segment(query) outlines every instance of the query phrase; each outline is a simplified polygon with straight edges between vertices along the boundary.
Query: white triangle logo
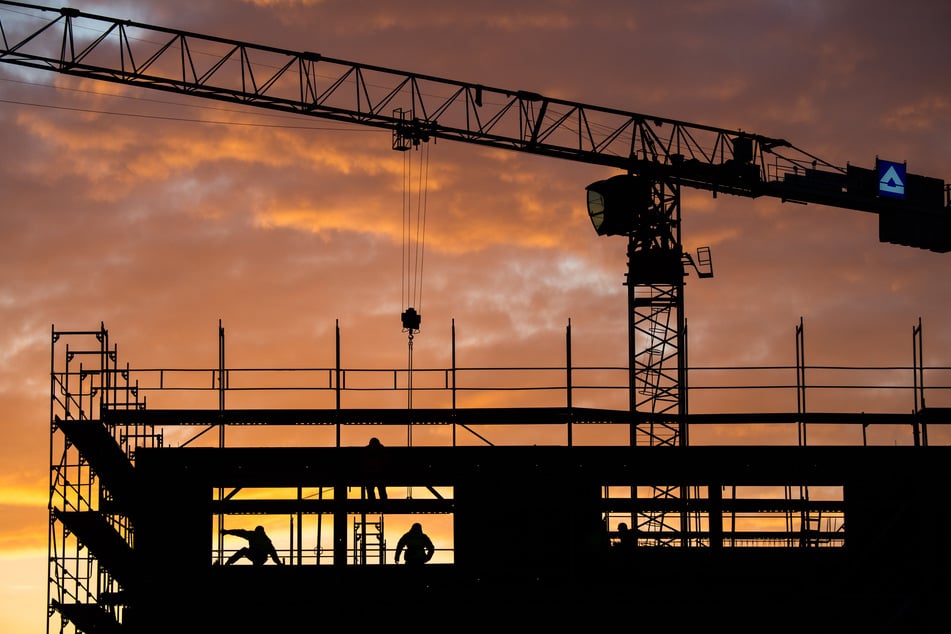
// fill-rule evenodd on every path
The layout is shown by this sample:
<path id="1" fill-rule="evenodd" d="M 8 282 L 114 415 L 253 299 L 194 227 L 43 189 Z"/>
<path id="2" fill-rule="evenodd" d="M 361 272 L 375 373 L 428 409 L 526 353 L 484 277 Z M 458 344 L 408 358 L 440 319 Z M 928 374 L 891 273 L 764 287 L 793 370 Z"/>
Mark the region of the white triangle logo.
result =
<path id="1" fill-rule="evenodd" d="M 894 165 L 890 165 L 880 180 L 879 185 L 879 191 L 885 193 L 901 196 L 903 196 L 905 191 L 905 187 L 904 183 L 897 173 Z"/>

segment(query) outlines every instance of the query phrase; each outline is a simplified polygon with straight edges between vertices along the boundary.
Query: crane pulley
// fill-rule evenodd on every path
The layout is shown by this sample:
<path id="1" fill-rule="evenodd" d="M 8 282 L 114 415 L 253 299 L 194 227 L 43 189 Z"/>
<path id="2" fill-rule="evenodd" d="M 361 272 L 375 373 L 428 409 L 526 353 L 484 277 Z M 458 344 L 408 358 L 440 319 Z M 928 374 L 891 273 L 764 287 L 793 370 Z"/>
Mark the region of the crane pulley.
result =
<path id="1" fill-rule="evenodd" d="M 429 147 L 427 143 L 419 153 L 419 160 L 414 183 L 412 158 L 408 151 L 404 155 L 404 165 L 402 203 L 402 312 L 401 316 L 403 329 L 408 335 L 411 344 L 414 333 L 419 332 L 421 316 L 415 307 L 421 308 L 422 294 L 422 280 L 424 264 L 426 217 L 428 199 Z M 396 148 L 403 150 L 410 150 L 409 146 Z"/>

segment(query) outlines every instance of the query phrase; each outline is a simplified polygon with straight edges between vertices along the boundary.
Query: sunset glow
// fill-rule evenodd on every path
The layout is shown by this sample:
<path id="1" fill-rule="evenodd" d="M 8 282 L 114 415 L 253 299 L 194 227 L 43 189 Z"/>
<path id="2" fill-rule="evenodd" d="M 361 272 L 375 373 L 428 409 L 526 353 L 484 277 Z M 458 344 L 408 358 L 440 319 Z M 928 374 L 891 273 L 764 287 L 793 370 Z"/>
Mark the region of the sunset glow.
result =
<path id="1" fill-rule="evenodd" d="M 628 323 L 625 238 L 596 235 L 585 208 L 585 186 L 618 173 L 606 167 L 443 140 L 403 153 L 393 152 L 391 131 L 62 75 L 0 63 L 0 254 L 0 407 L 7 431 L 0 447 L 0 632 L 30 634 L 44 630 L 49 477 L 51 328 L 94 330 L 105 324 L 123 365 L 184 370 L 162 378 L 210 385 L 204 370 L 218 367 L 219 325 L 227 332 L 228 367 L 314 369 L 307 378 L 258 374 L 255 381 L 316 383 L 333 367 L 338 324 L 342 356 L 353 382 L 394 380 L 358 370 L 406 370 L 409 344 L 400 322 L 408 284 L 419 284 L 420 331 L 411 342 L 417 388 L 440 386 L 451 364 L 473 368 L 562 368 L 570 323 L 573 364 L 603 368 L 576 379 L 580 385 L 617 384 L 618 390 L 578 388 L 578 406 L 627 408 Z M 345 2 L 293 0 L 94 2 L 35 0 L 50 9 L 64 6 L 150 24 L 391 68 L 778 138 L 833 164 L 875 168 L 876 158 L 906 163 L 910 173 L 951 180 L 950 4 L 939 2 L 645 2 Z M 821 411 L 910 412 L 913 408 L 913 329 L 921 323 L 929 385 L 929 406 L 951 408 L 951 255 L 880 242 L 875 213 L 683 190 L 681 237 L 686 251 L 710 247 L 714 277 L 688 276 L 684 294 L 690 346 L 692 412 L 796 411 L 796 392 L 762 385 L 742 393 L 721 388 L 728 382 L 796 385 L 789 373 L 756 378 L 724 368 L 795 365 L 797 327 L 803 323 L 809 365 L 878 367 L 856 379 L 862 388 L 810 392 L 810 406 Z M 707 427 L 690 432 L 697 443 L 795 443 L 796 428 Z M 466 406 L 564 405 L 565 390 L 473 391 L 460 395 Z M 908 444 L 907 429 L 810 429 L 812 441 L 831 444 Z M 245 430 L 248 446 L 334 442 L 327 430 Z M 333 407 L 332 392 L 228 395 L 235 407 L 273 397 L 285 407 Z M 406 393 L 352 392 L 345 396 L 350 407 L 405 407 Z M 562 429 L 513 429 L 500 443 L 561 443 Z M 585 428 L 580 443 L 626 443 L 625 433 Z M 435 387 L 413 396 L 421 407 L 448 407 L 450 393 Z M 418 444 L 449 444 L 449 429 L 413 431 Z M 518 379 L 563 386 L 564 373 L 527 372 Z M 36 13 L 0 4 L 3 27 Z M 432 528 L 439 549 L 452 539 L 451 523 Z M 391 545 L 409 525 L 409 515 L 387 527 Z M 811 379 L 840 386 L 841 373 L 815 371 Z M 406 444 L 406 429 L 389 429 L 383 444 Z M 214 390 L 182 397 L 215 408 Z M 951 430 L 933 429 L 931 443 L 951 445 Z M 343 444 L 364 445 L 365 430 L 350 430 Z M 471 386 L 487 379 L 472 371 Z"/>

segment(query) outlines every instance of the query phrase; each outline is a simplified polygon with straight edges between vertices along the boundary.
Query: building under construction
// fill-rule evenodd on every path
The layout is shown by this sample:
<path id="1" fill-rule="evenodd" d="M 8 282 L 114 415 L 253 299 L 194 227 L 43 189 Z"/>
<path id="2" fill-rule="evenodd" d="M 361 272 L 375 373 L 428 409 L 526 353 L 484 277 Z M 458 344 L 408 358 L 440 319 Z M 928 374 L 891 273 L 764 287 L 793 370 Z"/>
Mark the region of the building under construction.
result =
<path id="1" fill-rule="evenodd" d="M 219 368 L 183 370 L 138 370 L 120 362 L 105 326 L 91 331 L 52 331 L 49 630 L 85 632 L 252 631 L 306 631 L 321 623 L 410 621 L 414 628 L 441 630 L 456 624 L 507 628 L 549 626 L 582 621 L 613 626 L 687 627 L 865 629 L 872 631 L 937 631 L 948 587 L 947 487 L 951 479 L 951 445 L 930 443 L 950 420 L 947 408 L 924 407 L 925 396 L 947 394 L 947 368 L 908 367 L 909 384 L 894 386 L 915 405 L 910 413 L 790 413 L 657 415 L 574 406 L 588 388 L 606 388 L 605 368 L 535 368 L 546 388 L 565 398 L 563 407 L 486 409 L 455 405 L 468 390 L 489 391 L 492 385 L 461 364 L 417 371 L 417 389 L 438 391 L 450 405 L 443 408 L 347 408 L 350 395 L 367 389 L 407 396 L 407 369 L 383 371 L 389 386 L 346 367 L 270 370 L 225 367 L 223 328 Z M 788 431 L 790 443 L 740 446 L 684 444 L 685 432 L 713 424 Z M 281 563 L 225 565 L 245 542 L 221 531 L 266 526 Z M 393 561 L 397 537 L 416 521 L 433 537 L 436 554 L 418 571 Z M 395 426 L 408 435 L 405 444 L 375 450 L 342 442 L 349 429 L 364 428 L 370 436 Z M 268 403 L 289 392 L 328 407 L 232 408 L 225 397 Z M 808 432 L 832 425 L 853 441 L 840 445 L 809 445 Z M 436 427 L 444 433 L 445 445 L 414 445 L 412 435 Z M 898 444 L 875 445 L 867 441 L 878 426 L 898 430 Z M 791 381 L 777 388 L 800 396 L 824 386 Z M 615 431 L 621 442 L 582 441 L 592 429 Z M 368 497 L 368 482 L 386 487 L 386 499 Z M 636 536 L 629 548 L 618 543 L 625 526 Z M 493 370 L 499 387 L 511 388 L 503 368 Z M 290 445 L 276 446 L 288 430 L 300 432 Z M 786 367 L 786 376 L 806 376 L 806 366 Z M 522 430 L 515 444 L 498 443 L 513 430 Z M 876 378 L 865 389 L 886 390 Z"/>

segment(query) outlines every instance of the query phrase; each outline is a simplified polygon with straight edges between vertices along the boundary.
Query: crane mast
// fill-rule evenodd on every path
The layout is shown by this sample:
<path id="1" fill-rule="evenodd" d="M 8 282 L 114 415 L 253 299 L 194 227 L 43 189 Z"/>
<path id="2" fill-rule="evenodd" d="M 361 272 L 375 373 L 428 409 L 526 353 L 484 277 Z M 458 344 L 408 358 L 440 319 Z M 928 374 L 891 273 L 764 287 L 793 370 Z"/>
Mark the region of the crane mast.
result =
<path id="1" fill-rule="evenodd" d="M 781 139 L 549 97 L 530 91 L 504 89 L 337 59 L 312 52 L 300 52 L 92 14 L 72 8 L 56 9 L 2 0 L 0 5 L 32 11 L 29 15 L 0 19 L 0 62 L 47 71 L 390 130 L 393 150 L 405 150 L 438 138 L 619 169 L 620 175 L 588 185 L 588 211 L 598 234 L 626 236 L 628 257 L 630 410 L 666 415 L 632 430 L 632 443 L 686 444 L 685 429 L 668 421 L 686 413 L 684 278 L 691 266 L 701 278 L 713 275 L 709 249 L 702 248 L 695 258 L 682 250 L 680 231 L 680 191 L 684 187 L 751 198 L 768 197 L 875 213 L 879 216 L 880 240 L 944 253 L 951 250 L 951 190 L 943 180 L 906 173 L 905 164 L 877 161 L 874 169 L 835 166 Z"/>

